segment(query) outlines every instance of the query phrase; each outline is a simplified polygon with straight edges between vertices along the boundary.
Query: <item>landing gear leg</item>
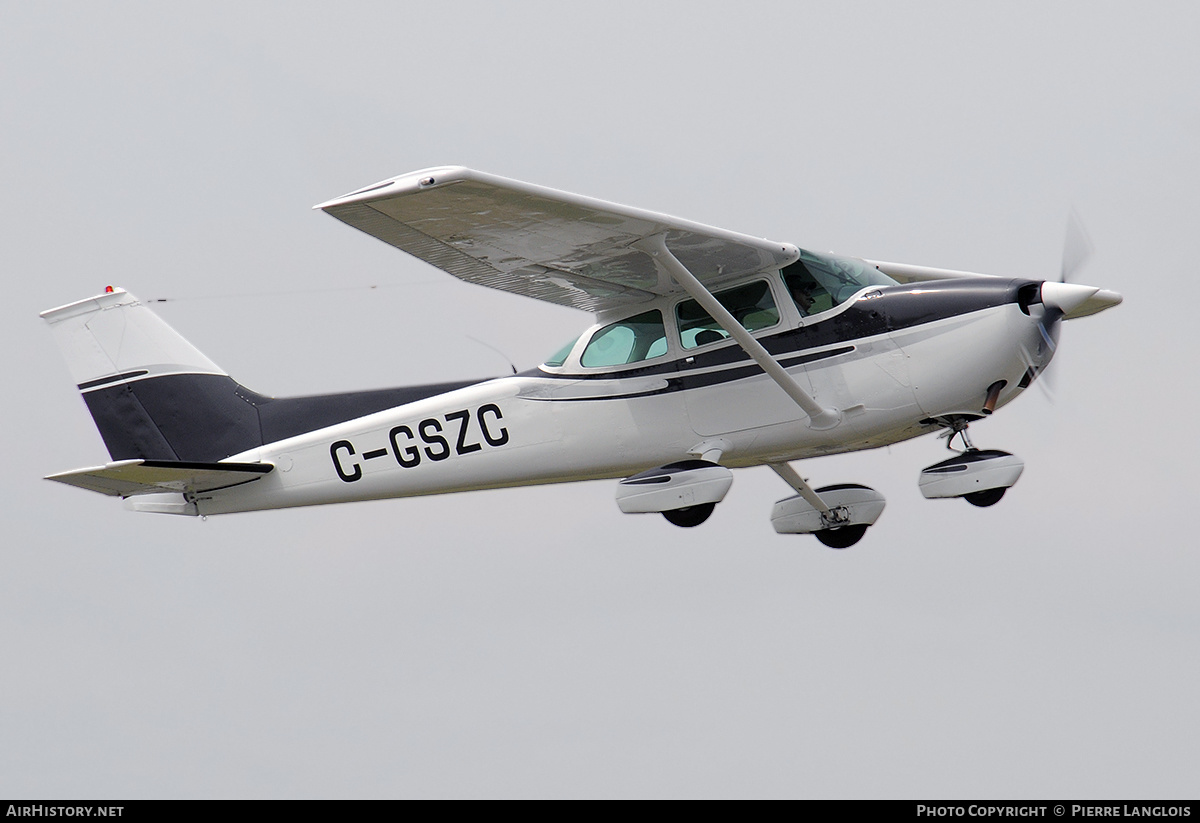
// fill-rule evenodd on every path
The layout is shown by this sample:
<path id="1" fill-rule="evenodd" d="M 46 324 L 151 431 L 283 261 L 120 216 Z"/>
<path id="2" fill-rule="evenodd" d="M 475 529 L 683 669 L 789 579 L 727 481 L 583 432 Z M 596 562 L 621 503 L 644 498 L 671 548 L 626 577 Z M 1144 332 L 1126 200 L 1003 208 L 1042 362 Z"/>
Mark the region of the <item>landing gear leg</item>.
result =
<path id="1" fill-rule="evenodd" d="M 942 435 L 947 441 L 946 446 L 948 450 L 957 451 L 953 446 L 953 440 L 956 435 L 959 436 L 963 444 L 965 453 L 976 450 L 968 435 L 969 420 L 962 417 L 954 417 L 941 424 L 948 429 L 948 432 Z"/>

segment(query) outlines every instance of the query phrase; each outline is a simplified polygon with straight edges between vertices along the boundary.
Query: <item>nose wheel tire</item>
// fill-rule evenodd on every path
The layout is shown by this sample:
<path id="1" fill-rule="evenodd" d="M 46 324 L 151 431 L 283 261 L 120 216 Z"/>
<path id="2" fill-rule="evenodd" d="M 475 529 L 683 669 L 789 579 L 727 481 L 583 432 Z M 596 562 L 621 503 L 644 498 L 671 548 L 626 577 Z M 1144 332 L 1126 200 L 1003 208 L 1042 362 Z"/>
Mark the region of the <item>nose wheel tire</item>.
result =
<path id="1" fill-rule="evenodd" d="M 697 526 L 706 521 L 715 509 L 715 503 L 706 503 L 662 512 L 665 519 L 676 526 L 688 528 Z"/>
<path id="2" fill-rule="evenodd" d="M 866 524 L 844 526 L 834 529 L 824 529 L 814 532 L 819 541 L 830 548 L 839 549 L 845 549 L 857 543 L 864 535 L 868 527 Z"/>

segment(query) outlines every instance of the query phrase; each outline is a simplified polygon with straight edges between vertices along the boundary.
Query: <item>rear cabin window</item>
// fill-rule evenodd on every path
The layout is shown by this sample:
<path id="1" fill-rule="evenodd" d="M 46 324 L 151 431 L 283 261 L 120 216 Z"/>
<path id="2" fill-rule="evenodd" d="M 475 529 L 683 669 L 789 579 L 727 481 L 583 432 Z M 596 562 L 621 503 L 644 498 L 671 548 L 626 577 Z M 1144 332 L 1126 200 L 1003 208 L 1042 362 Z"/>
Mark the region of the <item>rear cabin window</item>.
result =
<path id="1" fill-rule="evenodd" d="M 660 310 L 652 310 L 604 327 L 594 334 L 581 355 L 581 365 L 588 368 L 626 365 L 658 357 L 667 353 L 667 342 L 663 316 Z"/>
<path id="2" fill-rule="evenodd" d="M 753 332 L 779 324 L 780 316 L 767 281 L 757 281 L 714 294 L 720 304 L 748 331 Z M 676 311 L 681 343 L 686 350 L 727 339 L 729 335 L 694 299 L 678 303 Z"/>

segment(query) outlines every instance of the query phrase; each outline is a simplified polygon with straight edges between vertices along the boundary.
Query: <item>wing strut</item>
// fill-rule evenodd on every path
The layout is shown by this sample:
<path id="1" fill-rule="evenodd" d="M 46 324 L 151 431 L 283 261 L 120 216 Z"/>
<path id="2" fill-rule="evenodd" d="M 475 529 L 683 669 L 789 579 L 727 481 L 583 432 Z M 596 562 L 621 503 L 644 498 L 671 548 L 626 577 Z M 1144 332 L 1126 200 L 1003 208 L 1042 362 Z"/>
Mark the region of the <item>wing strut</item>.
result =
<path id="1" fill-rule="evenodd" d="M 674 279 L 692 298 L 696 300 L 747 353 L 801 408 L 810 417 L 810 427 L 820 430 L 833 428 L 841 422 L 841 413 L 836 409 L 823 407 L 796 382 L 793 378 L 773 357 L 672 253 L 667 246 L 664 233 L 660 233 L 635 242 L 632 246 L 646 253 Z"/>
<path id="2" fill-rule="evenodd" d="M 831 509 L 824 501 L 790 465 L 786 463 L 771 463 L 770 466 L 781 478 L 800 494 L 803 499 L 824 515 L 831 515 Z"/>

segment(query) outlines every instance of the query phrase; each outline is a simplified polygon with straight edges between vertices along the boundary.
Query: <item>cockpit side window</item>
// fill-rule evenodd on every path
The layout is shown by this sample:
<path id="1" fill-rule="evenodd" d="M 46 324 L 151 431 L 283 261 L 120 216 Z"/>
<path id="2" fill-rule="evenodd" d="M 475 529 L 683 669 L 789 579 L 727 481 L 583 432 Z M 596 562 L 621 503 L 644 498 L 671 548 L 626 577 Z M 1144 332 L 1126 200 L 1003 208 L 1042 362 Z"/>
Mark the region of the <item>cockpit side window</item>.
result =
<path id="1" fill-rule="evenodd" d="M 581 355 L 580 362 L 585 367 L 619 366 L 656 358 L 667 353 L 666 333 L 662 313 L 656 309 L 613 323 L 595 332 Z"/>
<path id="2" fill-rule="evenodd" d="M 785 284 L 802 315 L 812 315 L 831 309 L 847 300 L 861 289 L 873 285 L 884 286 L 897 285 L 896 281 L 860 260 L 829 255 L 820 255 L 802 249 L 800 259 L 781 270 Z"/>
<path id="3" fill-rule="evenodd" d="M 781 271 L 785 285 L 802 316 L 820 313 L 834 307 L 836 303 L 832 295 L 813 275 L 802 259 L 787 266 Z"/>
<path id="4" fill-rule="evenodd" d="M 767 281 L 757 281 L 714 294 L 720 304 L 732 314 L 746 330 L 752 332 L 771 327 L 779 323 L 780 316 Z M 676 306 L 676 316 L 679 327 L 681 343 L 685 349 L 691 349 L 728 338 L 728 333 L 694 300 L 686 300 Z"/>

